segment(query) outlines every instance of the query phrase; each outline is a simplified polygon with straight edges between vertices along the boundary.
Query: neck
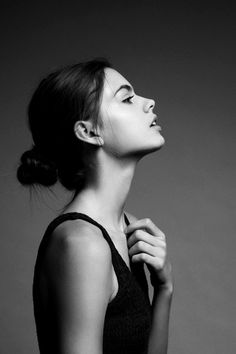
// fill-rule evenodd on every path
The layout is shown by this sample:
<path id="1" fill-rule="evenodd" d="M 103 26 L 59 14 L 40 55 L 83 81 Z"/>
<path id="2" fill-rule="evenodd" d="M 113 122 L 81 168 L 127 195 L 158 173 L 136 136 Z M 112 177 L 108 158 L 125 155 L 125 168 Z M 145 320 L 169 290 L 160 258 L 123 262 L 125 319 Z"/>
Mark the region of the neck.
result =
<path id="1" fill-rule="evenodd" d="M 82 212 L 90 216 L 110 230 L 123 231 L 125 226 L 124 219 L 124 211 L 125 205 L 131 185 L 134 174 L 137 161 L 129 159 L 124 160 L 124 159 L 111 159 L 106 155 L 105 161 L 100 162 L 96 167 L 96 173 L 89 174 L 86 186 L 76 197 L 69 208 L 75 211 Z"/>

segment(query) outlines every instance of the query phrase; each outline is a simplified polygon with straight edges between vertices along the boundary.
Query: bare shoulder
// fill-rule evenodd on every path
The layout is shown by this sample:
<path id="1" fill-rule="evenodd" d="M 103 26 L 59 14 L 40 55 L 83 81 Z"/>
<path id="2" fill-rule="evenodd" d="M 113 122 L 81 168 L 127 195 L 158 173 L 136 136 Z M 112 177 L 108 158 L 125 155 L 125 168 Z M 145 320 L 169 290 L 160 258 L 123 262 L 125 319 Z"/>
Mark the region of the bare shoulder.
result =
<path id="1" fill-rule="evenodd" d="M 68 245 L 72 243 L 76 246 L 82 243 L 86 243 L 88 245 L 92 245 L 96 242 L 96 245 L 100 245 L 101 248 L 109 248 L 108 244 L 104 238 L 101 230 L 96 226 L 84 220 L 80 219 L 74 220 L 68 220 L 59 225 L 52 233 L 51 238 L 53 243 L 58 244 L 64 245 Z"/>
<path id="2" fill-rule="evenodd" d="M 55 320 L 60 346 L 60 353 L 102 353 L 102 339 L 105 315 L 108 303 L 113 291 L 112 286 L 112 279 L 111 254 L 109 246 L 107 242 L 104 238 L 100 229 L 94 225 L 80 219 L 60 224 L 51 235 L 50 244 L 47 250 L 45 265 L 45 270 L 47 289 L 50 299 L 53 299 L 53 303 L 48 306 L 49 311 L 52 306 L 54 310 Z"/>
<path id="3" fill-rule="evenodd" d="M 129 212 L 125 211 L 125 213 L 127 216 L 130 222 L 131 223 L 136 221 L 139 220 L 138 218 Z"/>
<path id="4" fill-rule="evenodd" d="M 102 267 L 107 269 L 111 267 L 111 253 L 110 248 L 101 231 L 97 226 L 80 219 L 75 220 L 70 220 L 59 225 L 52 233 L 50 239 L 50 244 L 48 248 L 45 260 L 45 265 L 52 270 L 56 270 L 59 267 L 64 267 L 70 264 L 78 266 L 82 269 L 86 266 L 95 266 L 99 262 Z"/>

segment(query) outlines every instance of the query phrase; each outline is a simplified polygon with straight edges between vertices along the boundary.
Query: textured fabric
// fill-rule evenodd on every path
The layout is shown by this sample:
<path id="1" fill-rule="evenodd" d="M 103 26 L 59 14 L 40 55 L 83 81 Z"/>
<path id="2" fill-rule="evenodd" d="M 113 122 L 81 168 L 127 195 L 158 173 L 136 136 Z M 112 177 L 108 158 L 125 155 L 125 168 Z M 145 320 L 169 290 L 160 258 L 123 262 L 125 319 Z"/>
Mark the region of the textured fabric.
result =
<path id="1" fill-rule="evenodd" d="M 39 275 L 41 262 L 42 262 L 45 250 L 50 239 L 50 235 L 55 228 L 61 223 L 68 220 L 82 219 L 91 223 L 100 228 L 104 237 L 110 246 L 113 266 L 118 280 L 119 288 L 115 297 L 108 304 L 105 316 L 103 336 L 103 354 L 147 354 L 147 348 L 148 340 L 151 324 L 151 307 L 148 295 L 148 287 L 143 263 L 133 263 L 130 261 L 131 272 L 116 248 L 105 228 L 100 224 L 86 214 L 74 212 L 70 212 L 58 216 L 49 224 L 41 241 L 39 248 L 34 270 L 33 289 L 33 301 L 38 341 L 41 354 L 51 353 L 56 353 L 56 335 L 54 332 L 55 325 L 53 322 L 53 309 L 50 313 L 45 314 L 40 302 L 39 291 Z M 130 224 L 125 214 L 125 221 L 127 225 Z"/>

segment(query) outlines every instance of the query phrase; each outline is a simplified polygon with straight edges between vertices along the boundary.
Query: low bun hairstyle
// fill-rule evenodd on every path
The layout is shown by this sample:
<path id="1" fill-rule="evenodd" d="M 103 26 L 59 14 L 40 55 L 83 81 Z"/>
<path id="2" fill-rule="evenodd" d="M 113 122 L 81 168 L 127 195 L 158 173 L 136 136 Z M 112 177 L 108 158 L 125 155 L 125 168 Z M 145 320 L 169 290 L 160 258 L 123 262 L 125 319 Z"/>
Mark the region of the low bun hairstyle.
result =
<path id="1" fill-rule="evenodd" d="M 34 145 L 32 149 L 27 151 L 22 154 L 20 162 L 22 162 L 18 168 L 17 173 L 17 178 L 19 182 L 23 185 L 27 185 L 38 184 L 45 186 L 50 186 L 56 183 L 58 178 L 56 165 L 52 161 L 46 160 L 40 153 Z"/>
<path id="2" fill-rule="evenodd" d="M 99 58 L 93 60 L 68 66 L 55 71 L 42 80 L 33 95 L 28 107 L 28 126 L 32 135 L 33 141 L 32 148 L 23 153 L 20 159 L 20 163 L 17 169 L 17 178 L 20 183 L 25 186 L 29 186 L 40 185 L 49 187 L 53 185 L 59 180 L 62 185 L 68 190 L 77 192 L 84 187 L 90 163 L 88 152 L 98 147 L 94 146 L 87 146 L 88 144 L 77 138 L 74 131 L 74 126 L 77 120 L 90 120 L 95 128 L 102 126 L 102 122 L 99 118 L 99 111 L 105 73 L 104 69 L 112 66 L 105 58 Z"/>

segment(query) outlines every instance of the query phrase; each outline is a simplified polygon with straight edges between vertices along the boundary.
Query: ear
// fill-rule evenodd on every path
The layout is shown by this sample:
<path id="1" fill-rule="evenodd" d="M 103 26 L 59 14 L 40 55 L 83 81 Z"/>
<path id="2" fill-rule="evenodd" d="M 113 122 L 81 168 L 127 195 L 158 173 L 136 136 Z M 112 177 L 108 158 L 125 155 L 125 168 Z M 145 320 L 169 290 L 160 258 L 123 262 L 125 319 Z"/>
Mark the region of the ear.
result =
<path id="1" fill-rule="evenodd" d="M 75 134 L 79 139 L 91 144 L 102 146 L 104 143 L 104 142 L 101 136 L 96 133 L 94 128 L 93 127 L 91 122 L 89 121 L 77 121 L 74 126 L 74 130 Z"/>

